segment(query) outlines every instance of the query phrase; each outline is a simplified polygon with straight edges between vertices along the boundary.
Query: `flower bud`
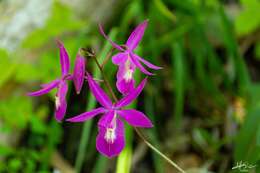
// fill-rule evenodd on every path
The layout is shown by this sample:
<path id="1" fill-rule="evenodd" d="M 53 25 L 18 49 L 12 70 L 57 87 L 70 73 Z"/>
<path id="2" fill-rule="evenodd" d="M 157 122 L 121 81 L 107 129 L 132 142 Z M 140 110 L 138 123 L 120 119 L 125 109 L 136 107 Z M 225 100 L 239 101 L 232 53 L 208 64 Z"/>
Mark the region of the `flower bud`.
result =
<path id="1" fill-rule="evenodd" d="M 81 56 L 78 53 L 75 61 L 75 63 L 73 75 L 73 80 L 74 84 L 77 94 L 79 94 L 83 85 L 85 76 L 85 58 Z"/>

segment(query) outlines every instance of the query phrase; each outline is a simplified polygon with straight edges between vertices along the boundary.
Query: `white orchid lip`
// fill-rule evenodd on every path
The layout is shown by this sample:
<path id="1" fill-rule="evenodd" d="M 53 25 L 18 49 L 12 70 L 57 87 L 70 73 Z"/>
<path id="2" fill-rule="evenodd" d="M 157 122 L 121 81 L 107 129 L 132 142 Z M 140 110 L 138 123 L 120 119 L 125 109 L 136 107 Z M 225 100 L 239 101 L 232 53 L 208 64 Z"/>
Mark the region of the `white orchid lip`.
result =
<path id="1" fill-rule="evenodd" d="M 116 125 L 117 115 L 115 110 L 114 113 L 113 118 L 110 125 L 108 125 L 110 126 L 106 128 L 106 132 L 104 137 L 107 142 L 111 144 L 113 144 L 116 138 Z"/>
<path id="2" fill-rule="evenodd" d="M 55 105 L 56 109 L 60 109 L 59 108 L 61 105 L 60 98 L 57 96 L 55 96 Z"/>
<path id="3" fill-rule="evenodd" d="M 132 80 L 133 76 L 133 72 L 134 72 L 132 69 L 128 69 L 125 73 L 123 78 L 124 78 L 126 82 L 130 82 L 128 81 Z"/>
<path id="4" fill-rule="evenodd" d="M 106 131 L 104 139 L 105 137 L 105 139 L 108 143 L 113 144 L 116 138 L 115 129 L 116 128 L 107 128 Z"/>
<path id="5" fill-rule="evenodd" d="M 123 77 L 127 83 L 128 82 L 131 81 L 133 79 L 133 75 L 134 71 L 135 70 L 131 69 L 130 64 L 131 66 L 130 57 L 128 57 L 127 61 L 125 63 L 125 71 Z"/>

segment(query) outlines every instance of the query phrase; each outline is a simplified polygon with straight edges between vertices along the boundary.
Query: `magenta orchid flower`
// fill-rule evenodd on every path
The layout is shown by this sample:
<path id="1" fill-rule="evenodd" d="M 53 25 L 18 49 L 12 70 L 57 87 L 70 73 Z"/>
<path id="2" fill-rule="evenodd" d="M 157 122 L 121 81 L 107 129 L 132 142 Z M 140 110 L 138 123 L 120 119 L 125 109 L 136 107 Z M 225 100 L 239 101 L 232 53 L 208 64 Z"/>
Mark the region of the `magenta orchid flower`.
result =
<path id="1" fill-rule="evenodd" d="M 75 63 L 73 75 L 73 80 L 74 84 L 77 94 L 79 94 L 83 85 L 85 76 L 85 67 L 86 61 L 85 63 L 85 58 L 81 56 L 78 53 L 75 61 Z"/>
<path id="2" fill-rule="evenodd" d="M 139 68 L 144 74 L 149 75 L 153 75 L 152 73 L 146 70 L 146 69 L 141 63 L 145 64 L 148 67 L 152 69 L 157 70 L 161 69 L 161 67 L 156 66 L 135 54 L 134 51 L 136 47 L 137 47 L 143 36 L 149 20 L 145 20 L 145 21 L 138 25 L 130 35 L 127 41 L 124 46 L 121 46 L 115 43 L 105 34 L 101 25 L 99 25 L 99 28 L 102 35 L 110 42 L 113 47 L 120 51 L 120 53 L 118 53 L 112 57 L 112 62 L 120 67 L 117 73 L 117 80 L 116 84 L 117 88 L 121 93 L 125 95 L 129 93 L 129 92 L 133 90 L 135 83 L 133 76 L 135 69 L 135 68 Z"/>
<path id="3" fill-rule="evenodd" d="M 98 124 L 99 131 L 96 140 L 96 147 L 99 152 L 108 157 L 112 157 L 116 156 L 121 152 L 125 145 L 124 128 L 124 124 L 121 119 L 121 118 L 128 122 L 131 126 L 149 128 L 153 126 L 151 121 L 141 112 L 134 109 L 122 109 L 126 106 L 129 105 L 132 101 L 136 99 L 143 89 L 145 85 L 147 80 L 146 78 L 133 90 L 130 93 L 114 104 L 112 102 L 107 95 L 93 79 L 88 73 L 87 75 L 89 87 L 92 93 L 100 104 L 102 106 L 91 111 L 83 113 L 77 116 L 67 119 L 67 121 L 72 122 L 82 122 L 90 119 L 96 116 L 101 114 L 102 116 L 99 121 Z"/>
<path id="4" fill-rule="evenodd" d="M 78 54 L 76 61 L 76 66 L 81 68 L 73 70 L 75 74 L 72 74 L 74 75 L 69 74 L 70 66 L 70 62 L 68 54 L 62 42 L 61 41 L 57 41 L 58 47 L 59 45 L 60 54 L 61 74 L 62 72 L 61 78 L 53 80 L 53 81 L 47 84 L 43 84 L 41 89 L 37 91 L 28 93 L 29 96 L 40 96 L 44 94 L 46 94 L 52 90 L 52 89 L 57 88 L 57 92 L 55 98 L 55 116 L 56 120 L 60 122 L 63 119 L 66 112 L 67 107 L 66 96 L 68 89 L 67 79 L 68 80 L 74 80 L 76 90 L 78 91 L 79 93 L 84 80 L 85 67 L 85 63 Z M 83 77 L 82 74 L 82 70 L 84 70 Z"/>

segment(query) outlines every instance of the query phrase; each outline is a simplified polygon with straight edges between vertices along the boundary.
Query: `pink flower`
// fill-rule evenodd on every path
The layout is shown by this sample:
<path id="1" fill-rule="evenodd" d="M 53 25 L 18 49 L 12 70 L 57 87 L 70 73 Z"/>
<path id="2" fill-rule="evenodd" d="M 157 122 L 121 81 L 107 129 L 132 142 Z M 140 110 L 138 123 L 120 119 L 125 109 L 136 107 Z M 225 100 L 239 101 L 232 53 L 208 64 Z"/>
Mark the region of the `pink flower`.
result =
<path id="1" fill-rule="evenodd" d="M 161 69 L 161 67 L 156 66 L 135 54 L 134 51 L 136 47 L 137 47 L 143 36 L 143 35 L 148 23 L 148 20 L 145 20 L 145 21 L 138 25 L 131 34 L 123 47 L 113 42 L 104 32 L 101 25 L 99 25 L 99 28 L 102 35 L 111 43 L 113 47 L 120 51 L 120 52 L 113 56 L 112 59 L 113 63 L 119 66 L 119 69 L 117 73 L 117 80 L 116 84 L 117 88 L 121 93 L 125 95 L 129 93 L 130 91 L 134 89 L 134 86 L 135 82 L 133 76 L 135 69 L 135 68 L 139 68 L 144 74 L 149 75 L 153 75 L 152 73 L 146 70 L 146 69 L 141 63 L 145 64 L 149 68 L 157 70 Z"/>
<path id="2" fill-rule="evenodd" d="M 108 157 L 112 157 L 116 156 L 121 152 L 125 145 L 124 128 L 124 124 L 121 119 L 123 119 L 133 126 L 138 127 L 142 127 L 149 128 L 153 126 L 150 120 L 141 112 L 134 109 L 122 109 L 126 106 L 129 105 L 132 101 L 136 99 L 141 92 L 145 85 L 147 80 L 146 77 L 139 85 L 136 89 L 132 90 L 129 94 L 125 96 L 120 100 L 116 103 L 114 105 L 107 95 L 93 79 L 89 74 L 87 74 L 88 82 L 90 90 L 97 100 L 102 106 L 91 111 L 83 113 L 77 116 L 67 119 L 67 121 L 72 122 L 82 122 L 90 119 L 98 115 L 102 115 L 98 123 L 99 132 L 96 141 L 96 147 L 98 151 Z"/>
<path id="3" fill-rule="evenodd" d="M 79 94 L 83 85 L 84 81 L 85 73 L 85 58 L 80 56 L 78 53 L 75 61 L 75 63 L 73 75 L 73 80 L 74 84 L 77 94 Z"/>
<path id="4" fill-rule="evenodd" d="M 43 84 L 41 89 L 37 91 L 28 93 L 29 96 L 40 96 L 49 92 L 53 89 L 56 88 L 58 89 L 55 98 L 55 116 L 56 120 L 60 122 L 63 119 L 66 112 L 67 107 L 66 96 L 68 89 L 67 79 L 68 80 L 74 80 L 74 82 L 77 93 L 79 93 L 83 83 L 84 79 L 85 67 L 85 62 L 83 57 L 83 59 L 78 54 L 77 56 L 75 68 L 77 68 L 78 69 L 74 69 L 74 73 L 73 75 L 69 74 L 70 66 L 70 62 L 68 54 L 62 42 L 61 41 L 57 41 L 58 47 L 59 45 L 60 54 L 60 58 L 61 70 L 62 74 L 60 78 L 56 79 L 51 82 L 47 84 Z"/>

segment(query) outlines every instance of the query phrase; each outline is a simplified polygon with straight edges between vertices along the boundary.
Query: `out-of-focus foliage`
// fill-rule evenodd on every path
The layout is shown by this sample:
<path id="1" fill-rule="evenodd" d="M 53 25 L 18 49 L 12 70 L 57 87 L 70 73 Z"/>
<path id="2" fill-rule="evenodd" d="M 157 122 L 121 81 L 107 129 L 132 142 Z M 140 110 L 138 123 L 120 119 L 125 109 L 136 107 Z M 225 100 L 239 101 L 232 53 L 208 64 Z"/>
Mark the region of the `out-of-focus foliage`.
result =
<path id="1" fill-rule="evenodd" d="M 3 49 L 0 50 L 0 55 L 1 59 L 0 66 L 0 86 L 1 90 L 0 99 L 0 115 L 1 119 L 0 128 L 1 133 L 0 138 L 0 158 L 5 159 L 5 162 L 0 161 L 0 172 L 25 172 L 32 173 L 41 170 L 41 172 L 48 172 L 51 164 L 51 159 L 53 154 L 57 149 L 57 144 L 61 142 L 62 132 L 61 125 L 52 120 L 48 120 L 49 115 L 52 115 L 52 106 L 50 110 L 47 105 L 48 100 L 46 96 L 40 102 L 33 98 L 26 96 L 27 91 L 38 88 L 25 86 L 31 81 L 39 81 L 43 83 L 51 80 L 58 76 L 60 72 L 58 52 L 55 43 L 55 38 L 58 38 L 65 34 L 69 34 L 75 32 L 79 32 L 84 25 L 83 21 L 73 17 L 73 13 L 69 8 L 56 0 L 52 6 L 52 12 L 44 27 L 36 30 L 26 37 L 19 49 L 14 52 L 9 52 Z M 77 50 L 70 52 L 76 48 L 75 43 L 64 40 L 71 55 L 75 55 Z"/>
<path id="2" fill-rule="evenodd" d="M 256 166 L 249 171 L 259 172 L 260 148 L 260 131 L 259 127 L 260 99 L 259 69 L 260 49 L 259 31 L 260 27 L 260 2 L 256 0 L 225 1 L 211 0 L 153 0 L 148 3 L 144 0 L 126 0 L 117 10 L 114 16 L 104 24 L 106 33 L 110 33 L 111 38 L 120 44 L 124 44 L 133 27 L 145 19 L 149 19 L 149 24 L 142 41 L 137 51 L 143 57 L 155 64 L 163 66 L 163 70 L 156 71 L 156 76 L 150 77 L 148 84 L 138 101 L 133 106 L 145 112 L 154 123 L 154 128 L 143 131 L 149 141 L 186 170 L 213 172 L 231 172 L 233 167 L 240 161 Z M 104 61 L 111 47 L 98 33 L 97 24 L 89 23 L 89 18 L 76 16 L 76 11 L 59 1 L 55 0 L 52 6 L 51 14 L 43 27 L 35 30 L 25 38 L 19 48 L 12 52 L 0 48 L 0 158 L 0 172 L 53 172 L 53 168 L 61 170 L 68 167 L 83 172 L 134 172 L 152 172 L 161 173 L 168 172 L 172 173 L 178 172 L 145 146 L 130 128 L 127 128 L 127 146 L 118 159 L 109 160 L 98 154 L 95 148 L 95 139 L 97 132 L 96 121 L 89 121 L 83 124 L 58 123 L 53 120 L 53 104 L 55 90 L 48 95 L 35 98 L 26 97 L 26 92 L 38 89 L 39 84 L 48 82 L 60 75 L 59 57 L 55 39 L 59 37 L 64 43 L 70 56 L 72 68 L 75 56 L 80 47 L 90 48 L 95 50 L 100 62 Z M 67 98 L 69 107 L 67 116 L 74 115 L 93 108 L 96 104 L 86 85 L 82 93 L 79 97 L 74 94 L 74 87 L 70 86 L 71 91 Z M 114 83 L 116 68 L 110 61 L 103 67 L 112 84 Z M 87 69 L 98 78 L 102 78 L 91 58 L 87 58 Z M 55 153 L 60 153 L 58 158 L 64 161 L 54 159 Z M 139 74 L 134 74 L 140 78 L 144 78 Z M 104 14 L 108 10 L 114 9 L 104 9 Z"/>
<path id="3" fill-rule="evenodd" d="M 236 19 L 235 22 L 236 30 L 238 35 L 244 35 L 249 34 L 259 28 L 260 22 L 260 13 L 259 15 L 260 2 L 257 0 L 240 0 L 240 2 L 242 6 L 242 10 L 239 15 Z"/>

